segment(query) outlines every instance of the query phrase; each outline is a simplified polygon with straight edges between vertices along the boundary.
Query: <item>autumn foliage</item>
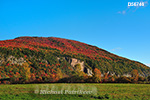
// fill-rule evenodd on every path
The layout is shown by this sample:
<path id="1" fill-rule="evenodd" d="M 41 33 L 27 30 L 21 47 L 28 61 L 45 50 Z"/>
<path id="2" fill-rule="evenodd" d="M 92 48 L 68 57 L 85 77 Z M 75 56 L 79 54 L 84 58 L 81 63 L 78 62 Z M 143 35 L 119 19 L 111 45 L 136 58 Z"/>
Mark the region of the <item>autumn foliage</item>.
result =
<path id="1" fill-rule="evenodd" d="M 93 72 L 94 74 L 93 73 L 94 82 L 98 82 L 96 83 L 101 82 L 101 73 L 99 69 L 95 68 Z"/>
<path id="2" fill-rule="evenodd" d="M 110 80 L 115 81 L 116 78 L 110 76 L 104 73 L 108 71 L 112 72 L 116 72 L 117 74 L 121 75 L 125 72 L 132 72 L 130 71 L 136 68 L 139 72 L 135 70 L 132 73 L 135 82 L 138 81 L 139 75 L 143 71 L 148 73 L 150 72 L 150 68 L 149 68 L 142 64 L 138 62 L 132 61 L 118 56 L 106 51 L 95 46 L 90 45 L 76 41 L 66 39 L 51 37 L 46 38 L 44 37 L 20 37 L 10 40 L 0 41 L 0 82 L 2 83 L 6 83 L 9 81 L 12 83 L 28 83 L 33 82 L 31 83 L 46 82 L 56 82 L 62 79 L 67 77 L 68 78 L 72 77 L 72 79 L 74 78 L 80 82 L 93 82 L 93 78 L 94 76 L 94 82 L 106 82 Z M 75 68 L 72 67 L 67 59 L 68 58 L 75 58 L 84 61 L 85 66 L 93 71 L 93 77 L 89 77 L 89 76 L 82 71 L 79 64 L 76 65 Z M 11 56 L 15 57 L 14 59 L 22 59 L 26 62 L 20 63 L 21 62 L 14 63 L 16 62 L 8 58 Z M 101 78 L 101 74 L 104 74 L 104 78 Z M 105 81 L 102 80 L 104 79 Z"/>
<path id="3" fill-rule="evenodd" d="M 131 73 L 132 77 L 133 77 L 135 82 L 137 82 L 139 77 L 138 70 L 134 69 Z"/>

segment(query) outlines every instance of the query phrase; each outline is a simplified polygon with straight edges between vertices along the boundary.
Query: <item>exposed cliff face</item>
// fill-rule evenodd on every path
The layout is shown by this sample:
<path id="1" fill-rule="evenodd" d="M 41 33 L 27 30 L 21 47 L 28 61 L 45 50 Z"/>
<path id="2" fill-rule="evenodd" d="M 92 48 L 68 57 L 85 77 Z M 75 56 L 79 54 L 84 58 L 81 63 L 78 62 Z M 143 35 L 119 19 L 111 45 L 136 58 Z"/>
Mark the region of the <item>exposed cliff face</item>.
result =
<path id="1" fill-rule="evenodd" d="M 9 56 L 7 60 L 10 61 L 10 64 L 17 64 L 21 65 L 27 61 L 23 60 L 25 59 L 21 57 L 19 58 L 18 59 L 13 56 Z"/>
<path id="2" fill-rule="evenodd" d="M 123 76 L 128 77 L 132 77 L 132 75 L 128 73 L 127 74 L 123 74 Z"/>
<path id="3" fill-rule="evenodd" d="M 88 69 L 86 65 L 85 67 L 84 61 L 81 61 L 75 58 L 71 58 L 70 57 L 69 62 L 71 65 L 72 66 L 74 67 L 76 64 L 80 64 L 81 66 L 81 71 L 82 71 L 89 75 L 90 76 L 92 76 L 92 70 L 90 70 L 89 67 Z"/>
<path id="4" fill-rule="evenodd" d="M 75 65 L 80 64 L 81 68 L 81 72 L 82 71 L 88 75 L 88 76 L 92 76 L 92 74 L 93 74 L 91 69 L 90 69 L 86 66 L 85 65 L 84 61 L 81 61 L 75 58 L 63 57 L 63 59 L 70 63 L 70 64 L 74 69 Z M 57 57 L 58 60 L 61 60 L 59 59 L 61 58 Z"/>
<path id="5" fill-rule="evenodd" d="M 6 62 L 9 62 L 11 64 L 17 64 L 21 65 L 27 61 L 23 59 L 25 58 L 19 57 L 21 58 L 17 58 L 11 55 L 12 56 L 5 57 L 1 56 L 0 59 L 0 65 Z"/>

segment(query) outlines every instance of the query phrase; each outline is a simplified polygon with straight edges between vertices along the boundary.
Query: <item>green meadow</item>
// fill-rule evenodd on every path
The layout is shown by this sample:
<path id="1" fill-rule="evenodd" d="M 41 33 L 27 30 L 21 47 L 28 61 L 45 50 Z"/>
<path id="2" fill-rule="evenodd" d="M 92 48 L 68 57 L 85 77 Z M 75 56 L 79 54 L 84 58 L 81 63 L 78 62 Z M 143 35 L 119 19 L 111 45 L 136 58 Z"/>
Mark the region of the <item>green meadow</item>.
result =
<path id="1" fill-rule="evenodd" d="M 82 84 L 82 83 L 69 84 L 61 83 L 56 83 L 52 84 L 15 84 L 10 85 L 6 84 L 0 85 L 0 100 L 22 100 L 20 99 L 27 100 L 96 100 L 94 99 L 99 100 L 99 99 L 106 100 L 150 100 L 150 84 L 102 84 L 86 83 Z M 79 93 L 72 94 L 70 93 L 66 93 L 65 95 L 65 90 L 71 90 L 69 91 L 75 90 L 75 91 L 80 90 L 89 91 L 93 91 L 89 94 Z M 52 92 L 48 92 L 44 94 L 40 93 L 40 90 L 45 90 L 49 91 L 53 89 L 54 90 L 60 91 L 58 90 L 63 90 L 63 93 Z"/>

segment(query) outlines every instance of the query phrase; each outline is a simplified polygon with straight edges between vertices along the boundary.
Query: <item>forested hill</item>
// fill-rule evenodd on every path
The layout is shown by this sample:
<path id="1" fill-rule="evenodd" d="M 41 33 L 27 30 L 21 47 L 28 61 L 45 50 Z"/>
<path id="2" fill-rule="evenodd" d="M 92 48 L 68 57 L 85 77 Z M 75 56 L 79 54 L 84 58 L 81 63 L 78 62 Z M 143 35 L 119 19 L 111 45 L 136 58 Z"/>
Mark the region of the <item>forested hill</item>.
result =
<path id="1" fill-rule="evenodd" d="M 28 64 L 30 68 L 31 73 L 32 73 L 38 76 L 39 72 L 44 74 L 41 75 L 47 75 L 51 73 L 51 74 L 57 72 L 57 68 L 60 68 L 62 72 L 66 74 L 66 76 L 71 74 L 70 70 L 74 70 L 71 64 L 71 63 L 72 57 L 73 58 L 77 59 L 80 63 L 84 62 L 83 66 L 88 68 L 91 70 L 95 69 L 93 68 L 98 68 L 101 72 L 103 74 L 109 71 L 110 73 L 114 73 L 117 75 L 121 75 L 129 73 L 134 69 L 137 69 L 140 75 L 143 76 L 148 76 L 149 73 L 150 75 L 150 68 L 143 64 L 139 62 L 133 61 L 113 54 L 107 51 L 91 45 L 72 40 L 65 39 L 53 37 L 19 37 L 11 40 L 0 41 L 0 67 L 1 77 L 8 77 L 12 74 L 12 75 L 17 72 L 18 72 L 19 75 L 21 72 L 18 68 L 24 63 Z"/>

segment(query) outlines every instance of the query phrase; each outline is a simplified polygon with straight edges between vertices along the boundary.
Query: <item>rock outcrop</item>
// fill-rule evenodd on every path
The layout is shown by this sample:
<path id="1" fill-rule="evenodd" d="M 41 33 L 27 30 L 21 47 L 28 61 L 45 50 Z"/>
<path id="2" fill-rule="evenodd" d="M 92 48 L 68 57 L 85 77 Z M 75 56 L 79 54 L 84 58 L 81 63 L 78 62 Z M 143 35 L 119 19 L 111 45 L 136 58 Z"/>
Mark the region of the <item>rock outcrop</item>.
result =
<path id="1" fill-rule="evenodd" d="M 74 58 L 64 57 L 63 59 L 70 63 L 70 65 L 74 68 L 76 64 L 80 64 L 81 68 L 81 71 L 85 72 L 88 76 L 92 76 L 92 70 L 90 69 L 86 66 L 85 67 L 84 61 L 80 61 L 79 59 Z M 57 57 L 58 60 L 61 60 L 59 59 L 61 58 Z"/>
<path id="2" fill-rule="evenodd" d="M 9 62 L 11 64 L 17 64 L 21 65 L 27 61 L 25 60 L 23 59 L 25 58 L 19 57 L 21 58 L 17 58 L 13 56 L 9 56 L 5 58 L 6 57 L 0 56 L 0 64 L 7 62 Z"/>
<path id="3" fill-rule="evenodd" d="M 21 65 L 27 61 L 23 60 L 25 59 L 21 57 L 19 58 L 18 59 L 13 56 L 9 56 L 7 59 L 8 62 L 9 60 L 10 64 L 17 64 Z"/>

